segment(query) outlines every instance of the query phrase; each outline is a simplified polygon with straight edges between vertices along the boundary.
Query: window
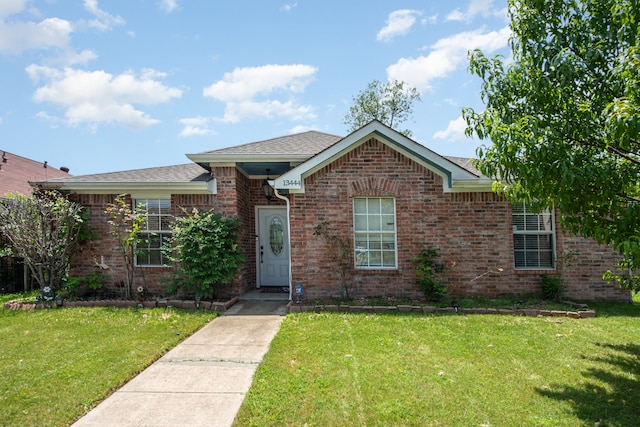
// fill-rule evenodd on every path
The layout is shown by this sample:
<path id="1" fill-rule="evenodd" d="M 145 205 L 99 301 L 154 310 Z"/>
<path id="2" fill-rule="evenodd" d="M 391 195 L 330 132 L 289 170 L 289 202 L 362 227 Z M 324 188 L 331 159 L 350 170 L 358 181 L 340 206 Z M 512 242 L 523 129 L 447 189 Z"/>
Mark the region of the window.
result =
<path id="1" fill-rule="evenodd" d="M 396 232 L 395 209 L 395 198 L 370 198 L 353 198 L 354 226 L 354 255 L 356 268 L 367 269 L 397 269 Z"/>
<path id="2" fill-rule="evenodd" d="M 168 262 L 161 249 L 165 242 L 171 237 L 170 226 L 173 218 L 170 211 L 171 204 L 169 200 L 145 199 L 137 199 L 136 206 L 146 210 L 146 220 L 141 227 L 140 238 L 144 240 L 136 249 L 136 266 L 159 266 L 166 265 Z"/>
<path id="3" fill-rule="evenodd" d="M 515 268 L 526 269 L 550 269 L 555 267 L 555 242 L 553 210 L 544 210 L 539 213 L 532 212 L 528 204 L 522 202 L 512 205 L 512 215 L 514 248 Z"/>

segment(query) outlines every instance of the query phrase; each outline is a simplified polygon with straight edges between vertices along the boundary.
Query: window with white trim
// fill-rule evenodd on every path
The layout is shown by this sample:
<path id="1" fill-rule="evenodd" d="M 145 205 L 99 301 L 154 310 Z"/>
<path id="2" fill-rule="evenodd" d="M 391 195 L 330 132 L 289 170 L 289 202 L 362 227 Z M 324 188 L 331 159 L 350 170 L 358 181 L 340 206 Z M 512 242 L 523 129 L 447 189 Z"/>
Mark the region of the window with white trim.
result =
<path id="1" fill-rule="evenodd" d="M 397 262 L 396 216 L 395 209 L 395 199 L 390 197 L 358 197 L 353 199 L 354 231 L 354 251 L 355 267 L 361 269 L 397 269 Z"/>
<path id="2" fill-rule="evenodd" d="M 136 199 L 136 206 L 146 211 L 146 219 L 141 227 L 139 236 L 144 241 L 136 247 L 136 266 L 161 266 L 169 263 L 162 251 L 162 247 L 168 240 L 171 236 L 170 225 L 173 219 L 171 212 L 171 204 L 170 200 L 160 199 Z"/>
<path id="3" fill-rule="evenodd" d="M 512 216 L 514 249 L 515 269 L 551 269 L 555 268 L 555 238 L 553 209 L 547 209 L 537 213 L 532 211 L 527 203 L 523 202 L 512 204 Z"/>

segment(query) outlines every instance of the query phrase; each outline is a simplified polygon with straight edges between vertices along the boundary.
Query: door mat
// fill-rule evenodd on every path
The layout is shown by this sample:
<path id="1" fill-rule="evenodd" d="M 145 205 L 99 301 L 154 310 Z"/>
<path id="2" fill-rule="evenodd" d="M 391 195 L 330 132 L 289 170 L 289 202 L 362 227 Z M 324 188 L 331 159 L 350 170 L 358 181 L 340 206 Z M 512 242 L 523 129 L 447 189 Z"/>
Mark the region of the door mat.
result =
<path id="1" fill-rule="evenodd" d="M 262 287 L 261 289 L 261 293 L 288 293 L 290 288 L 286 287 L 271 286 L 269 287 Z"/>

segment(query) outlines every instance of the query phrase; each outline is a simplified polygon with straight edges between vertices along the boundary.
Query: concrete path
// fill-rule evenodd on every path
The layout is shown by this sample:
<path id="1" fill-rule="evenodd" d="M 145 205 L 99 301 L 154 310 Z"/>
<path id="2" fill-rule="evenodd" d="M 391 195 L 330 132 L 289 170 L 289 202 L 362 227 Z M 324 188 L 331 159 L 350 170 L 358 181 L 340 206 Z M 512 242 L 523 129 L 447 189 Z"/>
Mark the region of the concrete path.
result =
<path id="1" fill-rule="evenodd" d="M 98 426 L 190 426 L 230 426 L 251 384 L 253 374 L 275 335 L 286 312 L 286 301 L 239 301 L 223 315 L 210 322 L 165 355 L 113 394 L 73 425 L 77 427 Z"/>

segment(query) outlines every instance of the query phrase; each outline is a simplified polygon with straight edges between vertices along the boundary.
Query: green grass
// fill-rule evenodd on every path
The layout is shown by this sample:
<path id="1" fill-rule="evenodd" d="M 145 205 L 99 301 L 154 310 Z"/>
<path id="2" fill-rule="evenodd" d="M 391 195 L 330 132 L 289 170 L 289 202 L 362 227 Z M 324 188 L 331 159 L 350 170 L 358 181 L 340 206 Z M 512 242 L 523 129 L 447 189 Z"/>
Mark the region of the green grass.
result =
<path id="1" fill-rule="evenodd" d="M 299 313 L 286 318 L 256 374 L 252 386 L 236 419 L 235 426 L 396 426 L 593 426 L 595 421 L 602 420 L 602 425 L 617 426 L 638 425 L 638 412 L 636 396 L 640 395 L 640 306 L 629 304 L 597 304 L 598 318 L 592 319 L 487 315 L 386 315 L 331 313 Z"/>
<path id="2" fill-rule="evenodd" d="M 0 310 L 0 426 L 60 426 L 69 424 L 86 412 L 109 394 L 215 316 L 213 312 L 188 312 L 170 309 L 129 309 L 105 307 L 85 307 L 26 311 Z M 0 303 L 17 297 L 2 295 Z"/>

